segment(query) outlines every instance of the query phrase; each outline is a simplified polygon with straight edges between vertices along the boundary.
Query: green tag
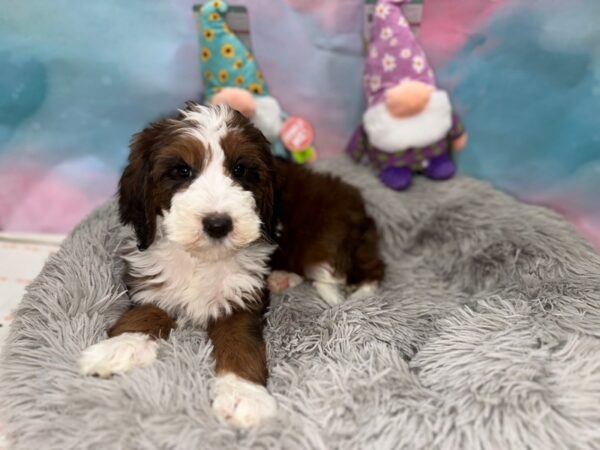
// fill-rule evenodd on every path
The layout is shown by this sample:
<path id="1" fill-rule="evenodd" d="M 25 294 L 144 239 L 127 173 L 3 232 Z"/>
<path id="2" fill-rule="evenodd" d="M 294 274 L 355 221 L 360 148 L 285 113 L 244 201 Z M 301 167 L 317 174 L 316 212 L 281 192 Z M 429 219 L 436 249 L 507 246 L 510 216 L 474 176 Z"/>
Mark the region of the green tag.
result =
<path id="1" fill-rule="evenodd" d="M 292 156 L 293 161 L 299 164 L 303 164 L 307 163 L 312 162 L 316 159 L 316 153 L 313 147 L 309 147 L 300 151 L 296 151 L 290 152 Z"/>

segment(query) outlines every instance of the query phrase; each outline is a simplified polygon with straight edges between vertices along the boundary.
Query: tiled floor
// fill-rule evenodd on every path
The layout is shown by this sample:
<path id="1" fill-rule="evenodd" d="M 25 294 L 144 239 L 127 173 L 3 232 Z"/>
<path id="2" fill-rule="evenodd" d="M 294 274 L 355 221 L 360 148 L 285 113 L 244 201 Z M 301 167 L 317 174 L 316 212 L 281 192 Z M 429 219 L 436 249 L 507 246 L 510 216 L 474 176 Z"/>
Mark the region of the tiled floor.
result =
<path id="1" fill-rule="evenodd" d="M 7 334 L 9 325 L 12 319 L 12 311 L 17 305 L 25 292 L 26 287 L 42 268 L 48 256 L 57 250 L 64 236 L 48 235 L 0 233 L 0 345 L 1 347 Z M 0 421 L 0 450 L 6 450 L 8 446 L 3 434 L 3 425 Z"/>

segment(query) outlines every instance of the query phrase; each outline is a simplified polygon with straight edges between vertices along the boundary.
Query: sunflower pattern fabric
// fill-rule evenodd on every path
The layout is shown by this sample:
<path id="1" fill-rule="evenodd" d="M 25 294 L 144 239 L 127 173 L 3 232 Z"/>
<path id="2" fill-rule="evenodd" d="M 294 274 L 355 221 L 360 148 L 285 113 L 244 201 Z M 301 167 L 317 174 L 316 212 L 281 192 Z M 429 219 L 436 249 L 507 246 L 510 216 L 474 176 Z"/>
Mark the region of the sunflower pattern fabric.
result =
<path id="1" fill-rule="evenodd" d="M 225 14 L 228 8 L 227 3 L 222 0 L 212 0 L 202 6 L 197 17 L 199 22 L 200 57 L 206 100 L 207 102 L 224 87 L 233 87 L 244 88 L 256 96 L 269 95 L 261 73 L 258 68 L 252 54 L 231 30 L 225 20 Z"/>

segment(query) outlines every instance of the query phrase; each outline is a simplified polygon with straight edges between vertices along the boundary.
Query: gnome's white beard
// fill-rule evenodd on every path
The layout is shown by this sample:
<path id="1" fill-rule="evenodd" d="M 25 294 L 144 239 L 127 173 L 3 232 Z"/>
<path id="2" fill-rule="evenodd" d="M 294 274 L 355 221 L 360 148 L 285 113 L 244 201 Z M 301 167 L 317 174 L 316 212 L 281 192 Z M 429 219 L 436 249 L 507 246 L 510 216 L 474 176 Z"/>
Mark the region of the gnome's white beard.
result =
<path id="1" fill-rule="evenodd" d="M 389 112 L 384 102 L 378 104 L 368 109 L 363 116 L 363 124 L 370 143 L 380 150 L 391 153 L 404 150 L 413 147 L 424 147 L 430 145 L 446 136 L 452 125 L 452 110 L 449 98 L 445 91 L 436 90 L 432 95 L 425 109 L 421 112 L 413 116 L 400 118 L 392 116 Z"/>
<path id="2" fill-rule="evenodd" d="M 270 96 L 263 96 L 259 97 L 255 97 L 255 114 L 250 121 L 261 131 L 270 142 L 277 140 L 283 123 L 281 109 L 276 99 Z"/>

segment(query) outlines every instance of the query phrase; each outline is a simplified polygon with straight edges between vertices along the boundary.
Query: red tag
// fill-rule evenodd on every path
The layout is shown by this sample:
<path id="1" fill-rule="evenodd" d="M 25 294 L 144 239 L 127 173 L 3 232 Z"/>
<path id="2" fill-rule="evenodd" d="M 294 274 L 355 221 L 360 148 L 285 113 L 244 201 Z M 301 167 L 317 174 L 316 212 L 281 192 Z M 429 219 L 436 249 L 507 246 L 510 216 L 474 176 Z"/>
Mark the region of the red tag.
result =
<path id="1" fill-rule="evenodd" d="M 314 132 L 310 124 L 305 120 L 296 116 L 290 116 L 284 123 L 280 132 L 280 137 L 283 144 L 287 149 L 293 152 L 302 151 L 311 146 L 314 138 Z"/>

